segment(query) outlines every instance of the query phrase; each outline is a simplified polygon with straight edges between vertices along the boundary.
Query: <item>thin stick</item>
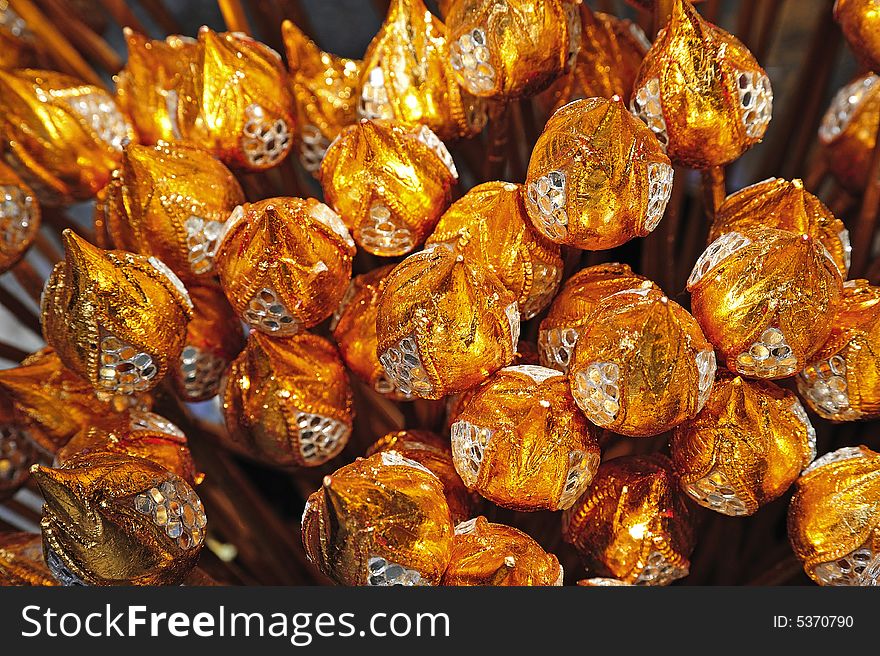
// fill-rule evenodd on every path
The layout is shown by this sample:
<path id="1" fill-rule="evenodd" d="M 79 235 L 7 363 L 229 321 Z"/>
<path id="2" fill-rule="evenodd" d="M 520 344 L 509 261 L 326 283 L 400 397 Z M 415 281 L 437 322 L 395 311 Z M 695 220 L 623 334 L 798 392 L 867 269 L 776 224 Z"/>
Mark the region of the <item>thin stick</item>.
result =
<path id="1" fill-rule="evenodd" d="M 99 66 L 112 75 L 119 71 L 122 67 L 122 61 L 114 49 L 103 39 L 58 0 L 41 0 L 43 6 L 55 21 L 56 25 L 62 26 L 70 41 Z"/>
<path id="2" fill-rule="evenodd" d="M 40 231 L 35 236 L 34 245 L 39 252 L 53 265 L 63 259 L 63 257 L 61 253 L 53 243 Z"/>
<path id="3" fill-rule="evenodd" d="M 763 62 L 768 54 L 773 38 L 775 34 L 779 16 L 786 0 L 776 0 L 772 2 L 764 2 L 765 9 L 759 32 L 756 46 L 752 51 L 758 62 Z"/>
<path id="4" fill-rule="evenodd" d="M 44 207 L 42 210 L 42 218 L 45 226 L 52 229 L 59 234 L 66 229 L 70 229 L 74 232 L 88 241 L 94 243 L 92 231 L 85 226 L 81 225 L 68 216 L 62 208 L 52 207 Z"/>
<path id="5" fill-rule="evenodd" d="M 248 35 L 252 35 L 252 31 L 243 6 L 239 0 L 218 0 L 218 4 L 226 25 L 229 31 L 237 32 L 241 32 Z"/>
<path id="6" fill-rule="evenodd" d="M 181 26 L 174 17 L 167 9 L 161 0 L 139 0 L 140 5 L 165 32 L 169 34 L 179 34 L 183 31 Z"/>
<path id="7" fill-rule="evenodd" d="M 675 262 L 677 257 L 676 248 L 678 241 L 678 233 L 681 222 L 682 208 L 686 190 L 684 178 L 686 172 L 680 168 L 675 169 L 671 197 L 660 225 L 664 238 L 665 258 L 667 263 Z M 663 287 L 671 293 L 677 292 L 680 284 L 675 267 L 666 266 L 667 278 Z"/>
<path id="8" fill-rule="evenodd" d="M 0 304 L 14 316 L 20 324 L 27 328 L 37 335 L 42 335 L 42 331 L 39 317 L 27 304 L 23 302 L 3 285 L 0 285 Z"/>
<path id="9" fill-rule="evenodd" d="M 851 276 L 861 275 L 866 270 L 872 247 L 874 234 L 877 222 L 878 206 L 880 202 L 880 129 L 878 129 L 876 141 L 868 171 L 868 182 L 865 189 L 860 210 L 854 230 L 853 241 Z"/>
<path id="10" fill-rule="evenodd" d="M 100 0 L 102 5 L 120 27 L 128 27 L 141 34 L 148 35 L 148 30 L 144 25 L 131 10 L 124 0 Z"/>
<path id="11" fill-rule="evenodd" d="M 60 70 L 76 76 L 89 83 L 103 87 L 104 83 L 86 61 L 64 36 L 31 0 L 10 0 L 10 5 L 15 11 L 26 23 L 37 39 L 45 45 L 47 51 L 58 66 Z"/>
<path id="12" fill-rule="evenodd" d="M 742 0 L 738 8 L 737 15 L 738 17 L 736 30 L 736 34 L 741 41 L 748 47 L 750 51 L 754 52 L 754 43 L 752 37 L 753 28 L 756 24 L 754 18 L 758 4 L 758 0 Z"/>
<path id="13" fill-rule="evenodd" d="M 19 263 L 15 265 L 11 271 L 22 287 L 29 296 L 39 305 L 42 293 L 43 285 L 43 279 L 28 261 L 23 259 Z"/>
<path id="14" fill-rule="evenodd" d="M 30 354 L 25 351 L 4 342 L 0 342 L 0 359 L 3 359 L 15 362 L 21 362 Z"/>
<path id="15" fill-rule="evenodd" d="M 712 167 L 701 172 L 702 176 L 706 215 L 713 220 L 718 209 L 726 197 L 726 187 L 724 167 Z"/>
<path id="16" fill-rule="evenodd" d="M 510 106 L 506 104 L 496 106 L 490 109 L 490 113 L 488 133 L 488 142 L 485 153 L 485 164 L 483 168 L 483 181 L 497 180 L 502 178 L 505 169 L 510 122 Z"/>
<path id="17" fill-rule="evenodd" d="M 660 30 L 670 19 L 674 4 L 674 0 L 655 0 L 654 7 L 652 30 L 651 34 L 655 37 Z"/>

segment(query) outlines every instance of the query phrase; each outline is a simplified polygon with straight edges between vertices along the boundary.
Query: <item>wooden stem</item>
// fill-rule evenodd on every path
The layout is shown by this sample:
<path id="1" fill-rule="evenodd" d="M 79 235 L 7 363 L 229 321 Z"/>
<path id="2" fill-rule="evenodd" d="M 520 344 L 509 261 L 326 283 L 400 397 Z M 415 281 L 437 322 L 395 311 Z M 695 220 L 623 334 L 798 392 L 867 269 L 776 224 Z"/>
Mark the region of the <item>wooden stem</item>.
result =
<path id="1" fill-rule="evenodd" d="M 121 27 L 128 27 L 137 32 L 144 35 L 148 35 L 148 30 L 133 12 L 124 0 L 100 0 L 101 3 L 105 10 L 112 16 L 114 21 Z"/>
<path id="2" fill-rule="evenodd" d="M 218 0 L 218 4 L 226 25 L 229 31 L 240 32 L 248 35 L 252 35 L 252 30 L 246 15 L 244 8 L 239 0 Z"/>
<path id="3" fill-rule="evenodd" d="M 3 359 L 15 362 L 21 362 L 30 354 L 20 349 L 15 346 L 7 344 L 4 342 L 0 342 L 0 359 Z"/>
<path id="4" fill-rule="evenodd" d="M 111 75 L 117 73 L 122 67 L 122 61 L 114 49 L 59 0 L 41 0 L 42 5 L 49 15 L 75 46 L 95 63 Z"/>
<path id="5" fill-rule="evenodd" d="M 167 9 L 161 0 L 139 0 L 140 4 L 143 8 L 160 27 L 168 34 L 179 34 L 183 31 L 181 26 L 174 17 Z"/>
<path id="6" fill-rule="evenodd" d="M 5 287 L 0 284 L 0 304 L 14 316 L 20 324 L 29 329 L 36 335 L 41 335 L 42 331 L 39 317 L 29 306 L 12 293 Z"/>
<path id="7" fill-rule="evenodd" d="M 485 163 L 483 169 L 483 181 L 488 181 L 501 179 L 504 173 L 506 161 L 508 140 L 510 129 L 510 106 L 506 104 L 493 107 L 490 112 L 488 135 L 488 142 L 485 153 Z"/>
<path id="8" fill-rule="evenodd" d="M 726 197 L 726 187 L 724 167 L 712 167 L 702 171 L 703 189 L 705 203 L 706 215 L 713 220 L 718 209 Z"/>
<path id="9" fill-rule="evenodd" d="M 880 128 L 878 128 L 875 145 L 868 170 L 868 180 L 862 200 L 860 211 L 855 226 L 852 243 L 853 247 L 852 256 L 851 277 L 861 276 L 866 270 L 874 240 L 874 234 L 877 222 L 877 217 L 880 201 Z"/>
<path id="10" fill-rule="evenodd" d="M 23 259 L 16 264 L 11 271 L 27 294 L 28 294 L 39 306 L 44 282 L 42 278 L 28 261 Z"/>

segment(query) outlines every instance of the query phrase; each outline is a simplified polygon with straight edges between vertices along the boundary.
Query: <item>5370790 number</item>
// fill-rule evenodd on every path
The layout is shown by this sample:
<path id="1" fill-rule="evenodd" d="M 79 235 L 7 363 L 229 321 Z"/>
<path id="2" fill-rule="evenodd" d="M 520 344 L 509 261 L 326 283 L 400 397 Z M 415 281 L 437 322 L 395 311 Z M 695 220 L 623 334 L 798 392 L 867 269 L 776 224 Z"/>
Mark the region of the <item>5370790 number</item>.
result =
<path id="1" fill-rule="evenodd" d="M 823 629 L 846 628 L 852 628 L 854 624 L 854 616 L 846 615 L 798 615 L 794 616 L 776 615 L 773 619 L 773 628 L 798 628 L 807 629 L 814 628 Z"/>

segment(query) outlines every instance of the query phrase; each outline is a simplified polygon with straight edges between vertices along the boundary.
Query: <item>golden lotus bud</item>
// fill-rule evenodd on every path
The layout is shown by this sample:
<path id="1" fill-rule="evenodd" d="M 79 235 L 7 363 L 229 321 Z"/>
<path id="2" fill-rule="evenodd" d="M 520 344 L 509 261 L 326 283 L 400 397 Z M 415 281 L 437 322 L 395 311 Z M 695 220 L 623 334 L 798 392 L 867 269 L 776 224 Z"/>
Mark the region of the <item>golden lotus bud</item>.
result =
<path id="1" fill-rule="evenodd" d="M 9 4 L 9 0 L 0 0 L 0 69 L 9 69 L 24 68 L 34 65 L 36 57 L 36 42 L 33 34 L 24 20 Z"/>
<path id="2" fill-rule="evenodd" d="M 751 515 L 760 507 L 782 495 L 794 482 L 816 455 L 816 434 L 801 403 L 792 393 L 768 381 L 751 381 L 731 374 L 721 373 L 716 380 L 706 405 L 698 415 L 675 429 L 671 445 L 673 462 L 683 490 L 701 505 L 726 515 Z"/>
<path id="3" fill-rule="evenodd" d="M 455 527 L 450 563 L 443 577 L 443 586 L 541 586 L 562 585 L 563 570 L 556 557 L 548 553 L 530 536 L 514 528 L 502 524 L 490 523 L 483 515 L 463 522 Z"/>
<path id="4" fill-rule="evenodd" d="M 692 520 L 669 460 L 659 453 L 645 456 L 626 456 L 613 459 L 601 465 L 591 486 L 572 508 L 563 515 L 563 538 L 577 549 L 591 574 L 618 579 L 626 584 L 645 585 L 667 585 L 677 579 L 687 576 L 690 564 L 689 558 L 694 546 Z"/>
<path id="5" fill-rule="evenodd" d="M 804 189 L 803 182 L 799 179 L 788 181 L 778 178 L 771 178 L 747 187 L 727 197 L 716 213 L 709 235 L 709 243 L 728 232 L 744 232 L 754 228 L 776 228 L 809 235 L 820 242 L 837 265 L 842 277 L 846 277 L 850 264 L 851 246 L 848 230 L 818 198 Z"/>
<path id="6" fill-rule="evenodd" d="M 644 236 L 654 230 L 662 217 L 672 190 L 673 170 L 658 141 L 645 126 L 628 112 L 618 97 L 612 99 L 594 98 L 574 101 L 557 111 L 547 123 L 532 152 L 525 186 L 527 211 L 534 227 L 552 241 L 584 249 L 599 250 L 618 246 L 635 237 Z"/>
<path id="7" fill-rule="evenodd" d="M 600 301 L 615 293 L 633 289 L 658 289 L 654 283 L 635 273 L 626 264 L 608 263 L 585 268 L 569 278 L 554 299 L 547 314 L 541 322 L 538 338 L 538 346 L 541 365 L 567 372 L 579 337 L 590 324 L 590 318 Z"/>
<path id="8" fill-rule="evenodd" d="M 158 257 L 182 278 L 188 280 L 208 277 L 213 273 L 214 257 L 227 220 L 235 207 L 244 202 L 244 195 L 237 181 L 229 170 L 206 151 L 188 145 L 163 143 L 154 147 L 131 144 L 124 151 L 120 179 L 107 186 L 104 202 L 104 216 L 109 233 L 116 248 Z"/>
<path id="9" fill-rule="evenodd" d="M 199 48 L 191 84 L 196 102 L 179 105 L 179 128 L 183 138 L 205 147 L 231 168 L 246 170 L 262 170 L 278 165 L 289 152 L 293 142 L 294 118 L 292 112 L 293 104 L 280 55 L 267 46 L 243 34 L 234 32 L 217 33 L 204 26 L 199 31 Z"/>
<path id="10" fill-rule="evenodd" d="M 756 228 L 737 232 L 727 232 L 711 243 L 699 258 L 688 280 L 687 288 L 691 293 L 692 311 L 707 337 L 729 369 L 746 376 L 762 378 L 781 378 L 794 375 L 810 361 L 831 333 L 832 319 L 841 301 L 842 281 L 837 264 L 822 244 L 808 235 L 770 228 Z"/>
<path id="11" fill-rule="evenodd" d="M 599 464 L 600 452 L 594 429 L 577 409 L 563 374 L 555 370 L 533 365 L 520 365 L 503 368 L 477 389 L 458 414 L 451 428 L 452 451 L 456 469 L 467 487 L 500 506 L 524 511 L 565 509 L 571 506 L 589 484 Z"/>
<path id="12" fill-rule="evenodd" d="M 29 469 L 37 460 L 37 452 L 33 444 L 32 434 L 36 431 L 16 410 L 12 399 L 5 392 L 0 394 L 0 501 L 13 496 L 26 481 L 29 475 Z"/>
<path id="13" fill-rule="evenodd" d="M 342 358 L 346 365 L 354 374 L 378 393 L 397 401 L 409 400 L 413 398 L 412 392 L 402 392 L 388 376 L 377 355 L 376 319 L 380 294 L 380 283 L 394 268 L 394 264 L 381 267 L 353 278 L 331 322 L 331 328 Z"/>
<path id="14" fill-rule="evenodd" d="M 446 19 L 449 43 L 449 62 L 459 83 L 472 94 L 500 100 L 534 95 L 543 90 L 574 65 L 581 39 L 581 24 L 576 2 L 572 0 L 457 0 L 449 9 Z"/>
<path id="15" fill-rule="evenodd" d="M 452 248 L 459 244 L 461 254 L 484 265 L 498 277 L 507 289 L 516 295 L 522 320 L 530 319 L 544 309 L 556 293 L 562 274 L 563 263 L 558 246 L 548 241 L 531 227 L 521 196 L 521 185 L 503 182 L 488 182 L 473 188 L 457 201 L 444 213 L 431 236 L 427 239 L 426 245 L 447 245 Z"/>
<path id="16" fill-rule="evenodd" d="M 441 481 L 427 468 L 395 451 L 383 451 L 364 459 L 359 459 L 324 478 L 322 487 L 308 498 L 303 516 L 302 537 L 307 556 L 323 573 L 338 583 L 346 585 L 392 586 L 438 585 L 450 559 L 453 536 L 453 528 Z"/>
<path id="17" fill-rule="evenodd" d="M 806 574 L 820 585 L 847 586 L 876 586 L 880 580 L 880 490 L 880 455 L 863 446 L 840 448 L 817 459 L 803 472 L 789 506 L 788 521 L 788 535 L 796 555 L 803 563 Z"/>
<path id="18" fill-rule="evenodd" d="M 818 133 L 820 143 L 823 147 L 826 162 L 835 179 L 851 193 L 861 194 L 867 185 L 871 158 L 876 142 L 876 136 L 880 120 L 880 77 L 873 73 L 868 73 L 847 84 L 837 92 L 823 118 Z"/>
<path id="19" fill-rule="evenodd" d="M 716 368 L 715 354 L 693 317 L 655 287 L 643 283 L 635 288 L 614 293 L 600 302 L 579 337 L 567 372 L 572 394 L 579 407 L 594 424 L 615 432 L 634 437 L 657 435 L 695 416 L 705 404 L 711 390 Z"/>
<path id="20" fill-rule="evenodd" d="M 150 460 L 194 486 L 204 478 L 195 471 L 185 434 L 175 425 L 159 415 L 147 412 L 123 413 L 101 420 L 77 433 L 55 456 L 55 466 L 61 467 L 85 457 L 96 457 L 108 454 L 120 454 Z"/>
<path id="21" fill-rule="evenodd" d="M 9 396 L 15 407 L 16 412 L 35 430 L 30 430 L 31 440 L 47 453 L 53 454 L 78 431 L 119 408 L 116 399 L 112 398 L 99 399 L 91 385 L 65 367 L 53 349 L 44 348 L 25 359 L 19 366 L 0 370 L 0 389 Z"/>
<path id="22" fill-rule="evenodd" d="M 357 118 L 358 87 L 362 66 L 361 60 L 347 59 L 322 51 L 292 21 L 286 20 L 282 23 L 282 35 L 286 49 L 292 92 L 296 113 L 297 143 L 300 161 L 305 169 L 313 174 L 317 173 L 328 146 L 344 127 L 355 122 Z"/>
<path id="23" fill-rule="evenodd" d="M 827 419 L 838 421 L 875 418 L 880 415 L 880 349 L 880 287 L 870 286 L 866 280 L 854 280 L 844 283 L 841 306 L 835 316 L 830 337 L 798 375 L 797 384 L 800 395 L 816 413 Z"/>
<path id="24" fill-rule="evenodd" d="M 39 205 L 32 190 L 8 167 L 0 163 L 0 273 L 6 272 L 14 266 L 27 251 L 39 231 L 41 214 Z"/>
<path id="25" fill-rule="evenodd" d="M 519 311 L 514 297 L 490 270 L 441 245 L 410 256 L 394 268 L 383 281 L 376 320 L 377 354 L 389 378 L 402 392 L 428 399 L 435 399 L 470 388 L 513 360 L 519 336 Z"/>
<path id="26" fill-rule="evenodd" d="M 184 343 L 186 326 L 192 315 L 192 303 L 181 281 L 158 259 L 120 251 L 106 251 L 93 246 L 69 230 L 64 230 L 65 261 L 57 263 L 45 286 L 42 303 L 43 328 L 47 343 L 54 348 L 63 364 L 90 383 L 99 392 L 114 394 L 133 394 L 146 391 L 156 386 L 179 356 Z"/>
<path id="27" fill-rule="evenodd" d="M 196 100 L 185 91 L 194 72 L 200 49 L 198 42 L 190 37 L 171 35 L 162 40 L 151 40 L 125 26 L 123 31 L 128 51 L 125 67 L 115 77 L 118 104 L 134 124 L 142 144 L 151 145 L 161 140 L 170 142 L 181 138 L 180 119 L 180 104 Z"/>
<path id="28" fill-rule="evenodd" d="M 111 172 L 119 165 L 123 146 L 135 137 L 133 131 L 109 94 L 104 90 L 56 72 L 27 69 L 0 72 L 0 127 L 7 145 L 5 156 L 7 161 L 38 196 L 40 202 L 49 205 L 59 205 L 91 198 L 109 182 Z"/>
<path id="29" fill-rule="evenodd" d="M 731 34 L 704 20 L 687 0 L 675 0 L 670 20 L 658 34 L 641 66 L 630 105 L 634 114 L 643 120 L 657 136 L 673 162 L 700 169 L 726 165 L 733 161 L 762 139 L 771 118 L 773 96 L 769 78 L 746 47 Z"/>
<path id="30" fill-rule="evenodd" d="M 215 263 L 225 293 L 234 309 L 251 327 L 269 334 L 286 336 L 316 325 L 329 316 L 338 306 L 350 279 L 354 244 L 344 224 L 330 208 L 315 199 L 272 198 L 255 203 L 247 203 L 235 210 L 227 223 L 216 250 Z"/>
<path id="31" fill-rule="evenodd" d="M 476 505 L 475 499 L 468 491 L 455 469 L 449 440 L 429 431 L 419 430 L 405 430 L 386 434 L 368 448 L 367 456 L 382 452 L 393 451 L 410 460 L 419 463 L 436 475 L 443 485 L 444 493 L 453 523 L 461 522 L 472 516 Z"/>
<path id="32" fill-rule="evenodd" d="M 45 563 L 42 551 L 42 541 L 41 536 L 23 532 L 5 532 L 0 534 L 0 586 L 54 586 L 58 585 Z"/>
<path id="33" fill-rule="evenodd" d="M 585 4 L 580 4 L 581 45 L 571 72 L 557 80 L 551 87 L 537 97 L 538 102 L 549 114 L 575 99 L 598 97 L 610 98 L 617 94 L 627 105 L 643 58 L 651 45 L 642 29 L 636 23 L 601 12 L 594 12 Z"/>
<path id="34" fill-rule="evenodd" d="M 352 427 L 351 391 L 344 367 L 333 344 L 326 339 L 305 332 L 288 338 L 270 338 L 259 332 L 251 332 L 244 350 L 233 362 L 227 375 L 223 405 L 229 437 L 223 441 L 225 445 L 262 463 L 279 467 L 318 466 L 337 456 L 347 443 Z"/>
<path id="35" fill-rule="evenodd" d="M 178 585 L 195 566 L 204 543 L 206 518 L 201 501 L 188 483 L 150 460 L 114 453 L 97 453 L 68 461 L 62 469 L 35 466 L 32 472 L 45 499 L 41 524 L 46 561 L 55 578 L 64 585 Z"/>
<path id="36" fill-rule="evenodd" d="M 395 256 L 410 252 L 426 238 L 450 202 L 451 188 L 459 178 L 454 162 L 445 146 L 427 126 L 409 127 L 397 122 L 364 120 L 343 130 L 328 150 L 321 166 L 320 179 L 327 202 L 336 210 L 351 229 L 356 243 L 369 252 L 381 256 Z"/>
<path id="37" fill-rule="evenodd" d="M 365 55 L 359 86 L 358 115 L 368 119 L 396 119 L 403 123 L 428 126 L 442 140 L 472 136 L 480 132 L 486 123 L 486 112 L 483 102 L 460 87 L 449 67 L 449 48 L 445 25 L 430 13 L 422 0 L 392 0 L 383 25 L 371 42 Z"/>
<path id="38" fill-rule="evenodd" d="M 834 16 L 856 56 L 861 60 L 873 71 L 880 71 L 880 12 L 874 0 L 836 0 L 834 7 Z"/>
<path id="39" fill-rule="evenodd" d="M 178 394 L 183 400 L 190 402 L 204 401 L 216 396 L 220 389 L 223 375 L 231 362 L 242 350 L 244 343 L 242 327 L 221 289 L 213 285 L 197 285 L 189 288 L 194 307 L 192 320 L 188 323 L 186 339 L 177 365 L 172 371 L 172 379 Z"/>

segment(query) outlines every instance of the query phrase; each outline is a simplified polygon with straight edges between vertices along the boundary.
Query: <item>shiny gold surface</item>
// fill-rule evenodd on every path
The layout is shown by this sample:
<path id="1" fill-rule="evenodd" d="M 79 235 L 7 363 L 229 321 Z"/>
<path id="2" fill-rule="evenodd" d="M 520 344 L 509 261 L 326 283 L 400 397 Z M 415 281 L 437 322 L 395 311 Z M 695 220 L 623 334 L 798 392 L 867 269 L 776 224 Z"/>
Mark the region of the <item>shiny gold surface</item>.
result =
<path id="1" fill-rule="evenodd" d="M 285 19 L 281 27 L 287 55 L 290 81 L 296 115 L 297 144 L 301 164 L 314 175 L 318 170 L 328 146 L 343 128 L 357 121 L 358 85 L 362 68 L 362 61 L 344 58 L 323 51 L 292 22 Z"/>
<path id="2" fill-rule="evenodd" d="M 367 119 L 395 119 L 410 125 L 426 125 L 443 140 L 472 136 L 480 132 L 486 121 L 486 111 L 482 101 L 460 87 L 449 64 L 449 49 L 446 26 L 431 14 L 422 0 L 392 0 L 382 26 L 371 42 L 364 57 L 358 89 L 359 97 L 358 114 Z"/>
<path id="3" fill-rule="evenodd" d="M 849 267 L 851 246 L 848 233 L 844 225 L 819 198 L 805 190 L 801 179 L 789 181 L 778 178 L 771 178 L 747 187 L 727 197 L 716 213 L 707 239 L 710 243 L 726 232 L 743 232 L 753 228 L 776 228 L 809 235 L 820 242 L 828 251 L 840 270 L 841 276 L 845 278 Z"/>
<path id="4" fill-rule="evenodd" d="M 607 429 L 633 437 L 641 437 L 659 434 L 695 416 L 706 400 L 716 367 L 711 345 L 692 316 L 658 289 L 640 287 L 616 293 L 599 302 L 589 323 L 580 335 L 567 373 L 574 399 L 590 420 Z"/>
<path id="5" fill-rule="evenodd" d="M 64 468 L 35 467 L 32 473 L 45 497 L 41 526 L 47 560 L 53 554 L 67 574 L 87 585 L 175 585 L 181 582 L 195 565 L 204 542 L 206 520 L 200 501 L 186 482 L 151 461 L 122 454 L 96 454 L 69 461 Z M 150 495 L 156 500 L 154 507 L 165 509 L 149 515 L 139 510 L 139 499 Z M 163 491 L 173 488 L 173 494 Z"/>
<path id="6" fill-rule="evenodd" d="M 108 231 L 116 248 L 156 256 L 184 280 L 204 279 L 213 273 L 213 256 L 217 249 L 224 224 L 234 208 L 245 201 L 241 187 L 230 171 L 206 151 L 189 145 L 164 143 L 153 147 L 130 144 L 124 150 L 119 183 L 114 182 L 107 189 L 103 212 Z"/>
<path id="7" fill-rule="evenodd" d="M 556 370 L 527 365 L 503 368 L 479 387 L 457 415 L 451 429 L 453 455 L 456 469 L 468 487 L 500 506 L 524 511 L 567 509 L 589 485 L 599 464 L 600 455 L 595 431 L 576 406 L 563 375 Z"/>
<path id="8" fill-rule="evenodd" d="M 706 405 L 697 416 L 676 428 L 671 442 L 672 460 L 684 490 L 703 506 L 730 515 L 751 515 L 760 507 L 782 495 L 795 481 L 815 455 L 815 433 L 795 395 L 767 381 L 752 381 L 722 371 L 716 379 Z"/>
<path id="9" fill-rule="evenodd" d="M 663 214 L 672 189 L 672 168 L 658 140 L 644 124 L 630 113 L 620 99 L 590 98 L 575 101 L 558 110 L 547 123 L 533 150 L 524 187 L 526 209 L 535 228 L 551 241 L 591 250 L 601 250 L 618 246 L 637 236 L 645 236 L 655 228 Z"/>
<path id="10" fill-rule="evenodd" d="M 317 466 L 337 456 L 347 442 L 352 426 L 351 392 L 346 372 L 333 344 L 326 339 L 305 332 L 288 338 L 272 338 L 254 330 L 249 336 L 246 347 L 233 363 L 228 371 L 223 399 L 223 406 L 228 434 L 223 436 L 224 445 L 265 464 L 280 467 Z"/>
<path id="11" fill-rule="evenodd" d="M 33 190 L 41 202 L 48 205 L 58 205 L 91 198 L 109 182 L 111 172 L 120 164 L 123 145 L 134 137 L 134 132 L 116 106 L 112 97 L 104 90 L 60 73 L 29 69 L 0 72 L 0 128 L 8 145 L 4 155 L 6 160 Z"/>
<path id="12" fill-rule="evenodd" d="M 688 574 L 689 558 L 694 546 L 692 521 L 669 459 L 659 454 L 644 456 L 625 456 L 602 463 L 589 490 L 563 518 L 563 537 L 578 550 L 591 576 L 612 577 L 631 584 L 646 585 L 665 585 Z"/>
<path id="13" fill-rule="evenodd" d="M 449 439 L 426 430 L 404 430 L 386 434 L 368 448 L 366 455 L 370 456 L 378 452 L 396 451 L 406 458 L 424 466 L 437 476 L 443 484 L 444 493 L 450 512 L 451 519 L 454 524 L 464 521 L 472 516 L 478 504 L 477 499 L 467 489 L 455 469 Z"/>
<path id="14" fill-rule="evenodd" d="M 294 126 L 293 103 L 280 55 L 267 46 L 243 34 L 231 32 L 219 33 L 202 26 L 198 36 L 199 46 L 192 76 L 181 91 L 180 96 L 191 95 L 196 101 L 179 104 L 179 127 L 182 137 L 207 149 L 227 165 L 238 170 L 262 170 L 278 165 L 292 148 Z"/>
<path id="15" fill-rule="evenodd" d="M 746 375 L 768 378 L 780 378 L 794 375 L 809 362 L 828 337 L 832 328 L 832 319 L 840 303 L 842 288 L 840 271 L 817 239 L 787 231 L 767 228 L 754 228 L 738 233 L 728 233 L 712 244 L 698 261 L 688 283 L 693 313 L 707 337 L 717 349 L 719 358 L 731 369 Z M 732 241 L 729 248 L 719 248 L 726 236 Z"/>
<path id="16" fill-rule="evenodd" d="M 563 571 L 555 556 L 544 551 L 538 543 L 529 536 L 515 528 L 495 523 L 489 523 L 485 517 L 480 516 L 456 526 L 450 563 L 443 577 L 443 586 L 540 586 L 561 585 Z"/>
<path id="17" fill-rule="evenodd" d="M 0 273 L 6 272 L 19 261 L 31 245 L 40 227 L 41 211 L 34 193 L 12 169 L 0 162 Z"/>
<path id="18" fill-rule="evenodd" d="M 657 287 L 653 282 L 633 272 L 628 264 L 608 263 L 584 268 L 570 277 L 556 295 L 540 325 L 538 343 L 541 365 L 567 372 L 577 342 L 581 334 L 590 323 L 590 317 L 600 301 L 615 293 L 631 289 Z"/>
<path id="19" fill-rule="evenodd" d="M 324 478 L 322 487 L 308 498 L 303 518 L 303 543 L 310 560 L 326 575 L 342 585 L 437 585 L 451 558 L 453 527 L 440 480 L 421 465 L 392 451 L 378 453 L 345 466 Z"/>
<path id="20" fill-rule="evenodd" d="M 351 276 L 351 262 L 355 251 L 354 244 L 345 227 L 333 211 L 315 199 L 271 198 L 254 203 L 246 203 L 234 212 L 221 238 L 215 257 L 215 266 L 225 293 L 236 312 L 252 327 L 270 334 L 287 335 L 320 323 L 336 309 L 345 291 Z M 260 308 L 260 298 L 264 296 L 269 299 Z"/>
<path id="21" fill-rule="evenodd" d="M 673 162 L 695 168 L 727 165 L 761 140 L 768 124 L 772 107 L 772 94 L 766 74 L 746 47 L 736 37 L 703 19 L 687 0 L 675 0 L 669 22 L 661 29 L 645 57 L 634 86 L 632 105 L 636 113 L 660 117 L 651 121 L 654 131 L 664 135 L 668 154 Z M 638 92 L 643 88 L 650 90 L 647 96 Z"/>
<path id="22" fill-rule="evenodd" d="M 42 553 L 42 540 L 40 536 L 31 533 L 17 532 L 5 532 L 0 534 L 0 586 L 54 586 L 58 584 L 45 564 Z"/>
<path id="23" fill-rule="evenodd" d="M 855 579 L 850 585 L 876 585 L 878 578 L 876 562 L 880 546 L 880 455 L 863 446 L 840 449 L 818 460 L 798 481 L 796 491 L 789 506 L 788 523 L 788 534 L 796 556 L 803 562 L 805 572 L 818 583 L 835 585 L 840 583 L 820 576 L 821 568 L 842 559 L 850 561 L 848 566 L 838 562 L 838 567 L 851 570 L 847 573 Z M 866 550 L 875 570 L 864 572 L 867 561 L 862 561 L 859 572 L 859 561 L 851 562 L 852 554 L 860 550 Z"/>
<path id="24" fill-rule="evenodd" d="M 320 179 L 327 203 L 336 210 L 352 231 L 355 241 L 368 252 L 382 256 L 402 255 L 411 251 L 426 238 L 450 202 L 451 189 L 458 177 L 446 148 L 426 126 L 414 127 L 393 121 L 362 121 L 343 130 L 328 150 L 321 166 Z"/>
<path id="25" fill-rule="evenodd" d="M 196 100 L 191 96 L 187 98 L 187 85 L 193 76 L 200 48 L 196 40 L 181 35 L 171 35 L 162 40 L 152 40 L 125 26 L 124 33 L 128 54 L 125 66 L 115 77 L 117 102 L 135 126 L 141 143 L 151 145 L 161 140 L 170 142 L 181 138 L 180 119 L 180 105 Z"/>
<path id="26" fill-rule="evenodd" d="M 121 251 L 106 251 L 93 246 L 67 229 L 63 234 L 66 259 L 56 265 L 47 281 L 42 304 L 43 331 L 48 344 L 53 347 L 64 365 L 91 383 L 96 390 L 107 393 L 130 394 L 147 391 L 159 383 L 178 357 L 185 341 L 186 327 L 192 315 L 192 302 L 179 280 L 158 260 Z"/>
<path id="27" fill-rule="evenodd" d="M 834 15 L 856 56 L 874 71 L 880 70 L 880 8 L 874 0 L 836 0 L 834 7 Z"/>
<path id="28" fill-rule="evenodd" d="M 537 102 L 549 113 L 578 98 L 603 97 L 608 99 L 617 94 L 628 105 L 635 80 L 643 58 L 650 46 L 646 36 L 639 26 L 634 22 L 601 12 L 593 12 L 585 3 L 579 6 L 582 36 L 579 51 L 571 73 L 561 77 L 537 97 Z"/>
<path id="29" fill-rule="evenodd" d="M 471 189 L 444 213 L 425 245 L 459 244 L 459 251 L 463 256 L 483 265 L 494 273 L 509 291 L 516 296 L 522 320 L 530 319 L 543 310 L 553 297 L 561 280 L 563 264 L 559 247 L 546 239 L 533 229 L 526 213 L 522 198 L 522 186 L 504 182 L 487 182 Z"/>
<path id="30" fill-rule="evenodd" d="M 475 95 L 497 99 L 505 99 L 535 95 L 572 67 L 579 46 L 580 34 L 576 2 L 572 0 L 458 0 L 452 4 L 446 17 L 450 50 L 450 64 L 460 85 Z M 473 39 L 476 30 L 483 36 Z"/>
<path id="31" fill-rule="evenodd" d="M 387 373 L 399 388 L 423 398 L 435 399 L 470 388 L 486 379 L 489 375 L 512 361 L 519 334 L 519 313 L 514 297 L 491 271 L 444 247 L 438 247 L 409 256 L 390 273 L 382 284 L 376 322 L 377 332 L 377 354 Z"/>

